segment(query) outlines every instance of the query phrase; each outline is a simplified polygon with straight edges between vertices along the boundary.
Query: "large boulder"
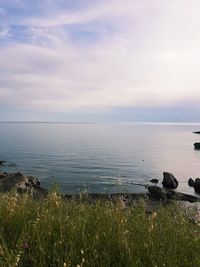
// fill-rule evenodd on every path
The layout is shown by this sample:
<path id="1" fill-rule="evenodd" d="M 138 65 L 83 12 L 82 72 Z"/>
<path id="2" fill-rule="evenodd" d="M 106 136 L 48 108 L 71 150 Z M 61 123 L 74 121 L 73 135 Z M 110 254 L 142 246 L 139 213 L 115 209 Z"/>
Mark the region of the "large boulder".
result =
<path id="1" fill-rule="evenodd" d="M 176 178 L 175 179 L 174 175 L 168 172 L 163 172 L 163 179 L 162 183 L 163 187 L 171 189 L 176 189 L 178 186 L 178 182 Z"/>
<path id="2" fill-rule="evenodd" d="M 194 188 L 195 192 L 200 194 L 200 178 L 196 178 L 194 184 Z"/>
<path id="3" fill-rule="evenodd" d="M 20 172 L 15 172 L 17 173 L 0 173 L 0 191 L 3 192 L 8 192 L 14 189 L 21 193 L 27 193 L 37 197 L 45 196 L 47 194 L 47 190 L 40 187 L 40 182 L 38 178 L 36 177 L 31 176 L 27 176 Z"/>
<path id="4" fill-rule="evenodd" d="M 196 150 L 200 150 L 200 143 L 199 142 L 195 142 L 197 143 L 194 143 L 194 147 Z"/>

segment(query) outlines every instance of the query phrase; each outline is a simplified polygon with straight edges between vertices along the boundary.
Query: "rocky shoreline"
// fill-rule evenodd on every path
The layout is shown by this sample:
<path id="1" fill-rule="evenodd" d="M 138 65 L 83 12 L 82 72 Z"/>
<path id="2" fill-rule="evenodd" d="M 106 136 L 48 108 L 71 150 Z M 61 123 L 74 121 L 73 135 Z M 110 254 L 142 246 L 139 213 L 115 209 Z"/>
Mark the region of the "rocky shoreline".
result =
<path id="1" fill-rule="evenodd" d="M 177 187 L 178 182 L 176 178 L 170 173 L 165 172 L 163 175 L 163 183 L 162 181 L 163 188 L 156 185 L 143 185 L 147 189 L 147 193 L 115 193 L 111 194 L 91 193 L 67 194 L 60 195 L 65 201 L 71 200 L 75 200 L 93 204 L 100 200 L 104 201 L 105 200 L 110 201 L 119 205 L 124 209 L 125 209 L 129 206 L 135 205 L 139 200 L 144 200 L 145 204 L 145 209 L 147 214 L 151 214 L 156 211 L 161 207 L 169 204 L 175 201 L 179 205 L 180 209 L 187 210 L 188 217 L 191 221 L 195 223 L 200 221 L 200 207 L 198 204 L 198 211 L 195 216 L 189 209 L 194 207 L 193 205 L 194 203 L 197 208 L 196 204 L 200 202 L 200 197 L 179 192 L 171 187 L 173 186 Z M 38 178 L 33 176 L 28 176 L 20 172 L 10 173 L 4 172 L 0 174 L 0 193 L 8 193 L 16 190 L 19 194 L 28 194 L 37 200 L 45 199 L 48 195 L 48 190 L 42 187 Z M 151 180 L 152 184 L 158 181 L 156 180 Z"/>
<path id="2" fill-rule="evenodd" d="M 196 202 L 200 202 L 200 197 L 192 195 L 182 193 L 175 190 L 178 186 L 178 181 L 173 174 L 164 171 L 163 175 L 163 179 L 162 183 L 163 187 L 160 187 L 156 185 L 142 185 L 147 189 L 147 193 L 125 193 L 105 194 L 89 193 L 81 194 L 81 197 L 87 196 L 88 200 L 103 199 L 116 200 L 114 199 L 120 198 L 124 199 L 125 202 L 129 203 L 134 200 L 142 198 L 148 200 L 163 201 L 174 200 L 183 201 L 187 201 L 192 203 Z M 15 190 L 19 193 L 27 193 L 31 195 L 35 198 L 39 198 L 46 197 L 48 193 L 48 190 L 42 187 L 38 178 L 33 176 L 27 176 L 21 172 L 11 173 L 4 172 L 0 174 L 0 192 L 4 193 L 9 191 Z M 190 178 L 188 182 L 190 186 L 192 186 L 199 190 L 200 188 L 200 179 L 196 177 L 195 181 Z M 80 197 L 80 195 L 66 194 L 62 196 L 67 199 L 75 198 Z M 153 183 L 157 183 L 159 180 L 153 179 L 150 181 Z"/>
<path id="3" fill-rule="evenodd" d="M 12 173 L 2 172 L 4 173 L 0 173 L 0 192 L 4 193 L 9 192 L 13 190 L 15 190 L 19 193 L 27 193 L 33 196 L 33 197 L 40 198 L 45 196 L 48 194 L 48 190 L 45 189 L 40 186 L 40 181 L 37 177 L 31 176 L 27 176 L 21 172 Z"/>

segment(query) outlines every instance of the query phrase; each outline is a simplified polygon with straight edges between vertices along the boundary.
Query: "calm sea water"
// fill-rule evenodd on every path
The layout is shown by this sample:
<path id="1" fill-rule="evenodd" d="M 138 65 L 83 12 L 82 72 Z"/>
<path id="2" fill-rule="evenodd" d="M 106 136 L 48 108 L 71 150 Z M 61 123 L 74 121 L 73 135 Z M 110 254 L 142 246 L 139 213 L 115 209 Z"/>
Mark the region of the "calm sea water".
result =
<path id="1" fill-rule="evenodd" d="M 200 140 L 200 135 L 196 135 L 191 132 L 194 130 L 200 130 L 200 125 L 173 125 L 165 124 L 161 125 L 139 124 L 74 124 L 28 123 L 0 123 L 0 160 L 6 160 L 7 164 L 0 168 L 0 171 L 6 171 L 11 172 L 20 170 L 27 174 L 39 177 L 43 186 L 48 186 L 55 182 L 59 183 L 64 192 L 76 192 L 86 190 L 90 192 L 100 192 L 104 193 L 119 192 L 142 192 L 146 189 L 142 187 L 133 185 L 130 183 L 140 183 L 144 184 L 148 183 L 150 179 L 157 178 L 162 182 L 162 172 L 167 171 L 171 172 L 180 180 L 179 190 L 183 192 L 193 193 L 193 189 L 188 187 L 187 182 L 190 177 L 200 177 L 200 151 L 193 150 L 193 143 Z"/>

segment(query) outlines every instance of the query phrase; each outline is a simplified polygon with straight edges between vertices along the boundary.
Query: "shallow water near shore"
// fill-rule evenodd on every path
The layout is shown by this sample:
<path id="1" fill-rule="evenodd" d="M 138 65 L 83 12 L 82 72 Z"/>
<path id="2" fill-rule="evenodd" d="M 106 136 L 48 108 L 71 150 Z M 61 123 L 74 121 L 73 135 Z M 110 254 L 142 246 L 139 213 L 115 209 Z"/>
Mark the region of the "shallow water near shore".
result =
<path id="1" fill-rule="evenodd" d="M 192 131 L 200 129 L 200 125 L 184 124 L 112 124 L 66 123 L 0 123 L 0 160 L 4 160 L 7 162 L 4 166 L 0 166 L 0 171 L 4 171 L 11 172 L 20 170 L 28 175 L 38 176 L 41 180 L 42 186 L 48 186 L 54 182 L 58 182 L 62 190 L 67 193 L 76 193 L 80 191 L 84 191 L 103 193 L 130 192 L 137 193 L 145 191 L 144 187 L 136 186 L 130 183 L 136 183 L 147 184 L 151 178 L 156 178 L 162 181 L 162 172 L 167 171 L 171 172 L 176 176 L 179 181 L 178 191 L 189 193 L 194 193 L 193 188 L 189 188 L 187 182 L 190 177 L 200 177 L 200 151 L 193 150 L 193 142 L 200 142 L 200 135 L 193 134 Z"/>

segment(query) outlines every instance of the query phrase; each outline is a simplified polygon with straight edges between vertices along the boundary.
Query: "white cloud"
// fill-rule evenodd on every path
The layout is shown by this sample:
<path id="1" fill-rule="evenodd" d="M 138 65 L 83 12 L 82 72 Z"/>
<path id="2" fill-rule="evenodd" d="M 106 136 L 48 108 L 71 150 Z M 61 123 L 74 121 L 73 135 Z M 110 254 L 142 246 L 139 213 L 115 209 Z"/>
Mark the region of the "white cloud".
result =
<path id="1" fill-rule="evenodd" d="M 86 10 L 56 16 L 52 19 L 51 17 L 27 19 L 19 22 L 30 26 L 29 30 L 35 42 L 24 44 L 17 43 L 0 50 L 0 99 L 8 104 L 28 108 L 58 112 L 99 108 L 106 108 L 130 106 L 160 106 L 178 102 L 190 101 L 200 99 L 199 91 L 200 83 L 199 71 L 200 67 L 200 54 L 199 50 L 200 42 L 200 22 L 197 10 L 200 5 L 196 0 L 191 7 L 187 0 L 161 1 L 152 1 L 150 6 L 149 1 L 114 1 L 102 1 L 97 5 Z M 75 23 L 75 24 L 92 23 L 95 19 L 112 22 L 117 30 L 108 33 L 95 42 L 77 43 L 71 39 L 61 25 Z M 189 21 L 188 7 L 191 16 Z M 56 29 L 48 29 L 55 25 Z"/>
<path id="2" fill-rule="evenodd" d="M 5 28 L 1 30 L 0 31 L 0 39 L 3 38 L 7 37 L 9 34 L 9 28 Z"/>
<path id="3" fill-rule="evenodd" d="M 66 25 L 73 24 L 78 24 L 85 23 L 100 19 L 100 20 L 105 19 L 109 20 L 114 18 L 117 19 L 124 18 L 128 16 L 129 18 L 133 13 L 135 17 L 135 15 L 143 9 L 143 13 L 146 9 L 152 8 L 157 0 L 152 0 L 151 5 L 146 1 L 137 0 L 133 1 L 127 0 L 121 1 L 111 0 L 107 1 L 103 0 L 105 1 L 100 1 L 91 5 L 87 8 L 75 11 L 61 11 L 56 14 L 45 17 L 37 17 L 22 19 L 19 24 L 32 26 L 37 27 L 50 27 Z"/>

